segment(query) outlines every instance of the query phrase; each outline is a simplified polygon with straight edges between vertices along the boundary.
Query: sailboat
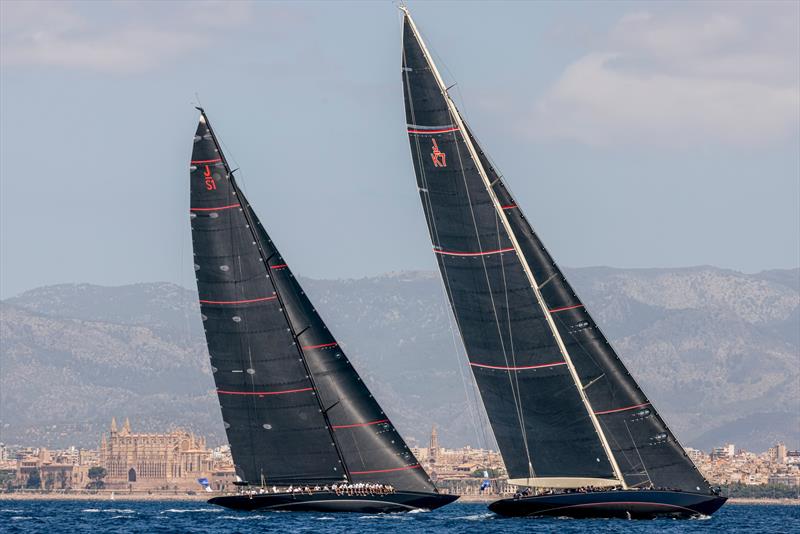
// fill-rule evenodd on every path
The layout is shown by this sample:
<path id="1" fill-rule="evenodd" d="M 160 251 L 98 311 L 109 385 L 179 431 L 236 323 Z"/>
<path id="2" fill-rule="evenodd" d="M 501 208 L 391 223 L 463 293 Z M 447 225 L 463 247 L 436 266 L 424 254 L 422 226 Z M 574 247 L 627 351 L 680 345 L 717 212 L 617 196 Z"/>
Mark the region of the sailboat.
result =
<path id="1" fill-rule="evenodd" d="M 648 518 L 664 515 L 682 517 L 714 513 L 726 500 L 716 495 L 613 349 L 550 255 L 458 111 L 408 10 L 404 6 L 402 72 L 408 133 L 417 182 L 435 254 L 443 281 L 491 427 L 508 471 L 511 483 L 525 489 L 518 496 L 494 502 L 488 507 L 498 514 L 510 516 L 555 515 L 559 516 Z"/>
<path id="2" fill-rule="evenodd" d="M 208 502 L 233 509 L 378 513 L 437 508 L 456 500 L 456 496 L 440 494 L 384 411 L 380 407 L 313 306 L 240 189 L 203 108 L 193 142 L 190 169 L 190 215 L 199 304 L 221 410 L 241 493 L 214 497 Z"/>

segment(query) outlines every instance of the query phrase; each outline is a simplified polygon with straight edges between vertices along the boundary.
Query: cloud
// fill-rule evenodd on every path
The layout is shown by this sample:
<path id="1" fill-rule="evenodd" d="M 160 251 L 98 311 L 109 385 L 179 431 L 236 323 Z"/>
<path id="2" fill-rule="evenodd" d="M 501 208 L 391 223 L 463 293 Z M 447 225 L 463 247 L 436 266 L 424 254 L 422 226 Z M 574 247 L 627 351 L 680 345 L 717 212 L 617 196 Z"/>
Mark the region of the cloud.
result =
<path id="1" fill-rule="evenodd" d="M 121 74 L 143 72 L 168 63 L 188 53 L 211 45 L 214 41 L 207 37 L 211 30 L 229 29 L 248 24 L 252 3 L 239 1 L 234 2 L 210 1 L 203 2 L 151 3 L 116 2 L 107 4 L 90 2 L 34 2 L 2 1 L 2 39 L 0 46 L 0 60 L 4 66 L 51 66 L 84 69 Z"/>
<path id="2" fill-rule="evenodd" d="M 656 13 L 634 12 L 622 17 L 608 34 L 601 46 L 573 62 L 535 103 L 532 112 L 525 117 L 534 135 L 575 139 L 593 146 L 635 142 L 682 145 L 711 141 L 744 146 L 766 143 L 797 134 L 800 121 L 800 40 L 798 24 L 798 3 L 768 5 L 728 4 L 693 5 L 689 8 Z"/>

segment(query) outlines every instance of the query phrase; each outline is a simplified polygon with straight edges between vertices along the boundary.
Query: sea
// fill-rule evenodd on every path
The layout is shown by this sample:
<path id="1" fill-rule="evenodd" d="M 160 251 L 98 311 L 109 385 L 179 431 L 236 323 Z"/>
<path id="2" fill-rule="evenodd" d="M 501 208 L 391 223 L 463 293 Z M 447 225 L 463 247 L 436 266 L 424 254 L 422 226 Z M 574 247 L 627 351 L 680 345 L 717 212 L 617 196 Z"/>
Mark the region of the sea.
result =
<path id="1" fill-rule="evenodd" d="M 16 501 L 0 500 L 0 533 L 58 533 L 62 532 L 125 533 L 198 533 L 303 532 L 331 534 L 392 533 L 468 533 L 472 534 L 549 532 L 634 533 L 793 533 L 800 534 L 800 506 L 727 504 L 712 517 L 684 520 L 666 519 L 629 521 L 612 519 L 594 520 L 559 518 L 501 518 L 488 511 L 484 504 L 455 503 L 435 511 L 371 515 L 286 512 L 234 512 L 197 501 Z"/>

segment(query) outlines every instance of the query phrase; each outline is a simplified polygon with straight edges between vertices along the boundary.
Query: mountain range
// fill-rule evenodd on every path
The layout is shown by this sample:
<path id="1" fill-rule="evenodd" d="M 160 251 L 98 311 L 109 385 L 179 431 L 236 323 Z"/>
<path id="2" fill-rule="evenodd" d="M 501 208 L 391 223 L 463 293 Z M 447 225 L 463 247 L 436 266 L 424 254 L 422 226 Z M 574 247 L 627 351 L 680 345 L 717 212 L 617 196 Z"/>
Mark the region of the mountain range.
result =
<path id="1" fill-rule="evenodd" d="M 758 452 L 781 440 L 793 449 L 800 445 L 800 268 L 748 274 L 706 266 L 668 269 L 624 269 L 597 267 L 566 270 L 566 274 L 631 371 L 684 444 L 704 450 L 727 441 Z M 130 418 L 134 431 L 158 432 L 179 426 L 206 436 L 210 444 L 225 443 L 195 292 L 170 283 L 144 283 L 118 287 L 72 284 L 41 287 L 0 302 L 0 441 L 11 444 L 96 447 L 112 416 Z M 432 425 L 437 425 L 441 444 L 448 446 L 494 446 L 437 273 L 401 272 L 347 281 L 302 279 L 302 284 L 357 369 L 398 428 L 413 444 L 426 444 Z"/>

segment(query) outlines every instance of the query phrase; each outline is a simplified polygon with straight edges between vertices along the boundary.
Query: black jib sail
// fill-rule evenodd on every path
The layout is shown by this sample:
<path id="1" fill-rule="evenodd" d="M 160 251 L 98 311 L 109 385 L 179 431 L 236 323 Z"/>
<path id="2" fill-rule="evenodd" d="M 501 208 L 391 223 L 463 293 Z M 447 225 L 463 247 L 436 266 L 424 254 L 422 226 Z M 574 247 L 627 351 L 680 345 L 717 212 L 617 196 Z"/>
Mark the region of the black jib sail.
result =
<path id="1" fill-rule="evenodd" d="M 619 484 L 626 487 L 666 487 L 691 491 L 709 490 L 709 486 L 626 369 L 536 235 L 459 114 L 414 23 L 404 9 L 402 73 L 409 138 L 419 190 L 435 254 L 480 393 L 510 477 L 521 484 L 545 487 L 611 486 Z"/>
<path id="2" fill-rule="evenodd" d="M 195 135 L 190 167 L 191 219 L 195 267 L 202 317 L 223 419 L 238 476 L 251 484 L 318 484 L 338 482 L 381 482 L 402 490 L 433 492 L 433 484 L 391 422 L 381 409 L 310 302 L 237 185 L 203 110 Z"/>

